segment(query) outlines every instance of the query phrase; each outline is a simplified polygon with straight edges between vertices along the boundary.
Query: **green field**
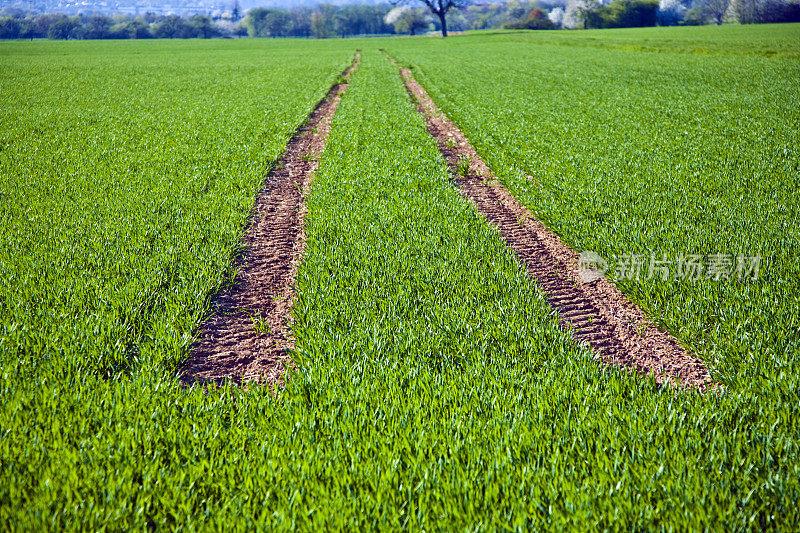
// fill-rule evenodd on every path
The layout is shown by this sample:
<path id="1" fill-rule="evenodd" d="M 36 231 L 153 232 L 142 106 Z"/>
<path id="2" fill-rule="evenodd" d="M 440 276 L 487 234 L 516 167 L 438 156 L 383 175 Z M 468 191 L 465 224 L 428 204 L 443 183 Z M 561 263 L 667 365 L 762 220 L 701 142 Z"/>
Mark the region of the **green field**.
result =
<path id="1" fill-rule="evenodd" d="M 448 38 L 312 41 L 54 42 L 0 43 L 0 398 L 0 523 L 4 529 L 234 528 L 587 529 L 798 529 L 800 519 L 800 280 L 797 182 L 800 169 L 800 25 L 467 34 Z M 707 365 L 721 388 L 706 394 L 661 389 L 648 379 L 598 364 L 571 340 L 505 243 L 453 186 L 443 160 L 382 49 L 408 66 L 515 196 L 574 248 L 602 253 L 761 255 L 757 281 L 622 281 L 620 287 Z M 307 207 L 308 248 L 297 278 L 295 369 L 280 395 L 264 387 L 185 390 L 175 376 L 214 292 L 231 279 L 232 259 L 257 190 L 291 135 L 358 50 L 363 60 L 337 113 Z"/>
<path id="2" fill-rule="evenodd" d="M 783 383 L 796 391 L 800 348 L 800 248 L 798 176 L 800 172 L 800 61 L 752 52 L 772 38 L 774 48 L 800 50 L 800 31 L 792 25 L 747 28 L 755 44 L 746 60 L 732 53 L 672 53 L 679 36 L 687 35 L 699 46 L 729 32 L 728 28 L 679 28 L 668 31 L 673 39 L 650 38 L 647 52 L 577 47 L 553 60 L 563 45 L 545 41 L 522 49 L 519 35 L 498 35 L 490 48 L 478 39 L 453 40 L 434 56 L 424 42 L 413 41 L 414 46 L 395 47 L 440 105 L 466 132 L 483 157 L 519 199 L 576 250 L 594 250 L 607 258 L 628 253 L 674 258 L 681 253 L 762 256 L 757 283 L 645 279 L 622 282 L 623 289 L 710 366 L 716 381 L 739 390 L 771 388 Z M 645 30 L 602 32 L 605 41 L 619 44 L 628 33 L 646 36 Z M 492 57 L 515 51 L 517 61 L 494 63 Z M 732 35 L 743 40 L 743 28 L 730 28 Z"/>

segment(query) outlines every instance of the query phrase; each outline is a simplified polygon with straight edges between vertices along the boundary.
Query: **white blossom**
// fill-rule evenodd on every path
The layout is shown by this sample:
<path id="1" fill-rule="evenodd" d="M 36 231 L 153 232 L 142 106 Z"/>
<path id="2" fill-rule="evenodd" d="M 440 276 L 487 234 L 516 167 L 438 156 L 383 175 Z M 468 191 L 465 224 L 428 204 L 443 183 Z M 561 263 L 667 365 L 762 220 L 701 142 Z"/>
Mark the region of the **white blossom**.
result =
<path id="1" fill-rule="evenodd" d="M 399 20 L 402 16 L 405 13 L 411 9 L 410 6 L 400 6 L 394 8 L 387 13 L 384 19 L 386 24 L 393 24 Z"/>
<path id="2" fill-rule="evenodd" d="M 548 18 L 551 22 L 557 26 L 562 26 L 565 11 L 562 7 L 558 7 L 550 11 Z"/>

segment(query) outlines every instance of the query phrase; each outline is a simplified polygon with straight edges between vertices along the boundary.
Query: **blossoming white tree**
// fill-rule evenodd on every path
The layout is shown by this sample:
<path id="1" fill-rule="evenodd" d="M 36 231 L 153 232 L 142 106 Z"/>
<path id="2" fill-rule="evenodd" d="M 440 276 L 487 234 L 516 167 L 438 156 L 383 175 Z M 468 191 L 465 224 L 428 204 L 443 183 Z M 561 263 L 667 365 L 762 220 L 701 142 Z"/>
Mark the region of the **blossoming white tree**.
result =
<path id="1" fill-rule="evenodd" d="M 468 6 L 471 0 L 399 0 L 393 3 L 396 4 L 415 3 L 421 3 L 425 5 L 431 13 L 437 16 L 440 22 L 441 32 L 443 37 L 447 37 L 447 24 L 446 17 L 448 12 L 454 8 L 458 9 Z"/>

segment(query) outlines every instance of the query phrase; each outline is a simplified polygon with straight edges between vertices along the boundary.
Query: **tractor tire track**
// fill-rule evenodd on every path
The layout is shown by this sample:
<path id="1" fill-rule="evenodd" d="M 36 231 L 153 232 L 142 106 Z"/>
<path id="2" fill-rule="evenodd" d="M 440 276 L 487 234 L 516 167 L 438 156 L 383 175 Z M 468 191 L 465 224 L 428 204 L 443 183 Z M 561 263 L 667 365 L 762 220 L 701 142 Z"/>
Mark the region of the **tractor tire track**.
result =
<path id="1" fill-rule="evenodd" d="M 653 375 L 657 382 L 695 388 L 701 391 L 713 386 L 711 376 L 702 361 L 691 355 L 669 334 L 661 330 L 609 280 L 601 277 L 589 283 L 583 282 L 578 274 L 578 253 L 568 247 L 539 221 L 503 187 L 460 130 L 436 106 L 408 69 L 400 68 L 400 74 L 410 95 L 415 102 L 450 169 L 462 194 L 474 204 L 491 225 L 497 228 L 509 247 L 514 250 L 544 294 L 547 301 L 558 314 L 561 326 L 570 331 L 578 342 L 587 344 L 601 362 Z M 469 160 L 469 169 L 463 172 L 465 160 Z M 463 174 L 459 176 L 459 165 Z"/>
<path id="2" fill-rule="evenodd" d="M 199 334 L 180 373 L 180 377 L 184 384 L 232 381 L 238 384 L 249 382 L 264 382 L 273 387 L 281 384 L 294 344 L 290 326 L 291 310 L 295 294 L 293 283 L 305 249 L 304 221 L 306 213 L 304 198 L 309 192 L 320 154 L 324 150 L 332 119 L 360 59 L 358 52 L 349 68 L 342 74 L 344 81 L 334 85 L 288 142 L 286 149 L 269 174 L 257 196 L 248 227 L 241 241 L 241 252 L 235 260 L 237 274 L 232 286 L 221 291 L 212 299 L 210 317 L 201 324 Z"/>

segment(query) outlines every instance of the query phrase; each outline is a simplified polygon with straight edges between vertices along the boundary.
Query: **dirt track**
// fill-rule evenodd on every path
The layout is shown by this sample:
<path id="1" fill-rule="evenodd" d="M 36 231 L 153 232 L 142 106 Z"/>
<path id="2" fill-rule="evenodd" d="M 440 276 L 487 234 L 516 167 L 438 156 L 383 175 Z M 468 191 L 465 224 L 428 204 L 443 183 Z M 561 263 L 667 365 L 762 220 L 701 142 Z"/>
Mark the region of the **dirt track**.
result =
<path id="1" fill-rule="evenodd" d="M 242 252 L 236 260 L 237 276 L 233 285 L 217 294 L 212 301 L 211 316 L 201 326 L 199 335 L 181 372 L 181 378 L 186 384 L 231 381 L 238 383 L 253 381 L 267 382 L 272 386 L 281 382 L 293 343 L 289 321 L 294 296 L 293 281 L 305 248 L 304 219 L 306 211 L 304 197 L 309 191 L 319 156 L 324 149 L 331 122 L 343 93 L 349 84 L 345 82 L 332 87 L 328 93 L 290 140 L 285 151 L 269 174 L 256 200 L 249 225 L 242 239 Z M 343 75 L 347 81 L 359 62 L 359 54 Z"/>
<path id="2" fill-rule="evenodd" d="M 612 283 L 604 277 L 586 284 L 578 275 L 578 253 L 568 247 L 539 221 L 502 186 L 459 129 L 434 104 L 427 93 L 416 81 L 409 70 L 400 68 L 400 72 L 409 93 L 416 103 L 418 110 L 425 118 L 429 133 L 437 140 L 439 148 L 456 178 L 463 195 L 472 201 L 489 222 L 497 228 L 509 247 L 513 249 L 543 292 L 548 302 L 557 312 L 562 326 L 571 330 L 577 340 L 588 344 L 603 362 L 654 375 L 659 383 L 670 382 L 703 390 L 712 385 L 711 376 L 702 361 L 692 356 L 670 335 L 660 330 Z M 469 159 L 469 171 L 459 176 L 459 162 Z"/>

